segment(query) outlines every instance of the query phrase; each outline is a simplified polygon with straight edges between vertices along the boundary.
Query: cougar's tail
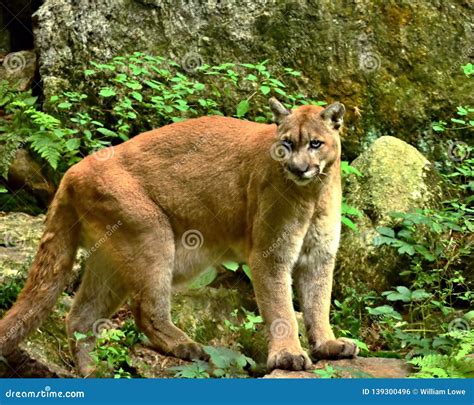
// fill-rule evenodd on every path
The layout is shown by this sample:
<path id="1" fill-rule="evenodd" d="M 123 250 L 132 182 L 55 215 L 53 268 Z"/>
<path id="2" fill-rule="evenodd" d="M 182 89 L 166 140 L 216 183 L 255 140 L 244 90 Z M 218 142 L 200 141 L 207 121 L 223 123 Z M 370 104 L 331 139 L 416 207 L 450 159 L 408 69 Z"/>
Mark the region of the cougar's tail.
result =
<path id="1" fill-rule="evenodd" d="M 13 306 L 0 321 L 0 355 L 6 355 L 12 352 L 15 348 L 29 333 L 40 325 L 54 306 L 58 297 L 65 287 L 72 268 L 78 245 L 80 227 L 75 209 L 70 203 L 71 199 L 69 195 L 67 182 L 64 178 L 48 211 L 46 222 L 46 228 L 41 240 L 39 247 L 24 287 Z"/>

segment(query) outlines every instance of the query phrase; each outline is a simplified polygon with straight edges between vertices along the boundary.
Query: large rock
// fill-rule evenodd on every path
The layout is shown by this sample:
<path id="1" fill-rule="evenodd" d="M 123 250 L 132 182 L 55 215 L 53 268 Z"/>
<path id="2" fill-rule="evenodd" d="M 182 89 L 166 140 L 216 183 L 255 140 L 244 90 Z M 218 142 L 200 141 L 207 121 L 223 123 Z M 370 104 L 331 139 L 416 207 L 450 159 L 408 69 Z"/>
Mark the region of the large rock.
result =
<path id="1" fill-rule="evenodd" d="M 378 234 L 376 227 L 393 225 L 394 221 L 389 213 L 396 212 L 409 212 L 416 209 L 431 208 L 437 204 L 442 194 L 437 173 L 428 160 L 413 147 L 401 140 L 390 136 L 385 136 L 376 140 L 366 151 L 353 161 L 352 165 L 361 172 L 363 176 L 349 175 L 344 183 L 344 192 L 348 204 L 358 209 L 364 215 L 356 221 L 359 231 L 354 231 L 344 227 L 341 240 L 335 278 L 336 293 L 340 292 L 347 286 L 359 289 L 363 286 L 372 290 L 383 291 L 397 282 L 398 275 L 403 269 L 402 257 L 392 247 L 374 247 L 374 239 Z"/>
<path id="2" fill-rule="evenodd" d="M 458 105 L 462 105 L 466 95 L 473 92 L 472 81 L 465 80 L 459 66 L 468 62 L 473 52 L 473 4 L 467 1 L 395 2 L 382 2 L 376 6 L 369 0 L 331 0 L 287 2 L 270 2 L 266 0 L 220 1 L 195 2 L 168 0 L 88 0 L 73 2 L 66 0 L 46 0 L 36 14 L 35 40 L 40 59 L 40 71 L 47 96 L 66 88 L 74 87 L 81 78 L 79 74 L 91 60 L 104 61 L 118 54 L 145 51 L 175 58 L 188 72 L 201 63 L 248 62 L 269 59 L 269 66 L 283 65 L 301 70 L 306 78 L 301 81 L 302 92 L 321 99 L 343 101 L 348 108 L 347 123 L 349 131 L 344 144 L 347 157 L 352 159 L 361 152 L 363 146 L 383 134 L 394 134 L 428 151 L 440 143 L 431 141 L 430 121 L 449 117 Z"/>
<path id="3" fill-rule="evenodd" d="M 263 378 L 275 378 L 279 379 L 284 378 L 404 378 L 408 377 L 411 371 L 411 367 L 402 360 L 386 358 L 359 358 L 354 359 L 336 360 L 326 360 L 316 363 L 313 371 L 306 371 L 294 372 L 282 370 L 274 370 Z"/>
<path id="4" fill-rule="evenodd" d="M 32 157 L 28 151 L 24 149 L 18 149 L 8 171 L 8 184 L 12 191 L 14 192 L 21 189 L 24 189 L 28 191 L 40 201 L 43 206 L 47 206 L 51 200 L 55 191 L 55 187 L 50 180 L 46 177 L 40 164 L 34 159 Z"/>

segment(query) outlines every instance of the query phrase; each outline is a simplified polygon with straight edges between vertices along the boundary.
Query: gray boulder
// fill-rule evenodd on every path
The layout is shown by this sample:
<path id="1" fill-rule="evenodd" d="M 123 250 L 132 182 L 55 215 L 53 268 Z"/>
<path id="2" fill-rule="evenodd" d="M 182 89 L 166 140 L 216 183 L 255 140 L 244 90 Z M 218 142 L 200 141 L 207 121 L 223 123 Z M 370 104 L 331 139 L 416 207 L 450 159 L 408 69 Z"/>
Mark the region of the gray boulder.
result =
<path id="1" fill-rule="evenodd" d="M 339 251 L 335 279 L 336 292 L 340 292 L 347 286 L 359 289 L 362 285 L 371 290 L 384 291 L 397 281 L 399 273 L 404 270 L 404 262 L 396 250 L 389 247 L 374 246 L 374 239 L 378 234 L 375 228 L 395 224 L 390 212 L 409 212 L 416 209 L 432 208 L 439 202 L 442 192 L 437 173 L 429 161 L 413 147 L 395 137 L 385 136 L 376 140 L 368 149 L 352 162 L 352 166 L 361 172 L 363 176 L 349 175 L 345 181 L 344 188 L 347 204 L 358 209 L 364 215 L 356 220 L 358 231 L 353 231 L 344 226 Z"/>

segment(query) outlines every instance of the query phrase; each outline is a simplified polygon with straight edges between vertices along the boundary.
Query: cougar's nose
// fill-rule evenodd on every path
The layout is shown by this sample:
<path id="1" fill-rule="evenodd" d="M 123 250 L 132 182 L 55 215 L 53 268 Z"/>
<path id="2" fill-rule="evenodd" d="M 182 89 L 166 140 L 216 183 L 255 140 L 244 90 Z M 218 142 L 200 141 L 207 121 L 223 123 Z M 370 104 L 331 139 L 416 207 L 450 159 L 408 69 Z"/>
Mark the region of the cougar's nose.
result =
<path id="1" fill-rule="evenodd" d="M 288 165 L 288 170 L 295 175 L 299 177 L 301 177 L 308 171 L 309 167 L 310 166 L 306 163 L 298 163 L 290 162 Z"/>

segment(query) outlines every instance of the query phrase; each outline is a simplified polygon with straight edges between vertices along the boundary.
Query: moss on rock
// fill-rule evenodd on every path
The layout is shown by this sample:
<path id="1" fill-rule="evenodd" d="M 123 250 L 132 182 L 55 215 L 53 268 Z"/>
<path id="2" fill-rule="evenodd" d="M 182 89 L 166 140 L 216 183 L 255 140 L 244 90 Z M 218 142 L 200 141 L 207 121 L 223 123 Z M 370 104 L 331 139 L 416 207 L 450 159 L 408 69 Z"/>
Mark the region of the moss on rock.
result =
<path id="1" fill-rule="evenodd" d="M 367 144 L 383 134 L 394 135 L 419 147 L 424 147 L 423 153 L 433 153 L 438 142 L 431 130 L 431 120 L 449 118 L 456 106 L 463 104 L 465 95 L 473 93 L 472 81 L 465 80 L 459 68 L 472 56 L 472 10 L 468 2 L 448 1 L 415 2 L 406 1 L 388 2 L 327 0 L 292 2 L 269 2 L 265 0 L 233 2 L 178 2 L 170 0 L 141 0 L 91 1 L 46 0 L 36 14 L 35 38 L 46 99 L 64 88 L 74 88 L 82 77 L 76 75 L 87 67 L 90 60 L 105 61 L 116 55 L 142 51 L 170 57 L 185 67 L 190 63 L 254 62 L 269 59 L 268 66 L 286 66 L 302 71 L 304 76 L 298 85 L 292 84 L 288 91 L 299 91 L 313 98 L 343 101 L 348 108 L 344 153 L 349 160 L 355 158 Z"/>
<path id="2" fill-rule="evenodd" d="M 358 232 L 344 228 L 339 249 L 336 273 L 336 293 L 340 295 L 345 287 L 359 288 L 361 283 L 370 290 L 383 291 L 397 281 L 399 273 L 404 270 L 405 262 L 394 249 L 387 247 L 374 247 L 373 240 L 378 235 L 376 228 L 382 226 L 390 226 L 393 222 L 390 212 L 408 212 L 412 210 L 434 207 L 440 200 L 442 193 L 438 175 L 428 160 L 413 147 L 401 140 L 390 136 L 385 136 L 376 140 L 366 151 L 353 161 L 352 165 L 360 171 L 363 176 L 349 176 L 345 182 L 344 187 L 347 203 L 362 212 L 363 216 L 357 220 Z"/>

